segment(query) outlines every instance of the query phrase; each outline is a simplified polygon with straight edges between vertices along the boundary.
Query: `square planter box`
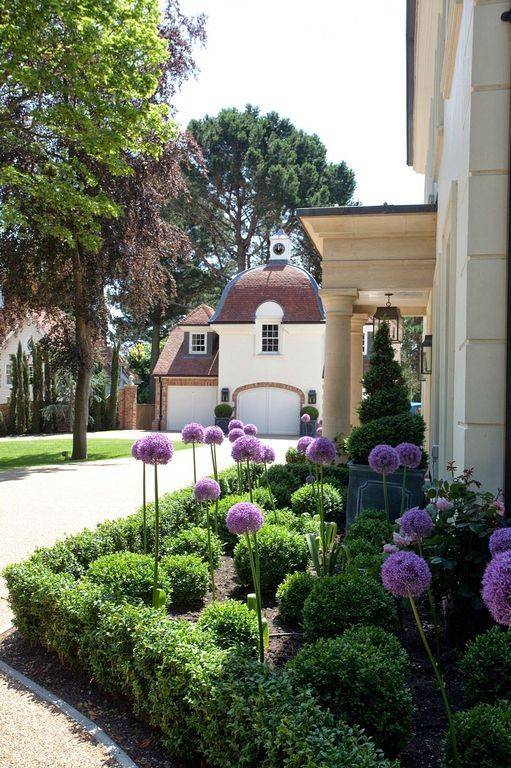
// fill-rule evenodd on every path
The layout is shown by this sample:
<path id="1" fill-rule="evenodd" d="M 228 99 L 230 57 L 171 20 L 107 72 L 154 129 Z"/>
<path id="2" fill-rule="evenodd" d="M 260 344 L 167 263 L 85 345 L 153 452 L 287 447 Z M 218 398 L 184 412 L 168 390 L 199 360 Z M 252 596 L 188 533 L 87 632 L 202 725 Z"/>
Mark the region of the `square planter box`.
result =
<path id="1" fill-rule="evenodd" d="M 316 434 L 317 420 L 312 420 L 308 422 L 300 422 L 300 436 L 310 436 L 314 437 Z"/>
<path id="2" fill-rule="evenodd" d="M 376 473 L 367 465 L 362 465 L 349 462 L 349 481 L 346 511 L 346 522 L 347 528 L 363 509 L 371 508 L 376 509 L 385 509 L 383 485 L 382 476 Z M 407 476 L 405 492 L 405 510 L 417 506 L 422 506 L 424 494 L 425 471 L 420 469 L 418 470 L 407 470 Z M 393 521 L 400 516 L 403 470 L 401 469 L 387 477 L 390 519 Z"/>
<path id="3" fill-rule="evenodd" d="M 233 417 L 229 417 L 215 417 L 215 426 L 218 426 L 223 430 L 224 434 L 228 434 L 228 425 L 230 421 Z"/>

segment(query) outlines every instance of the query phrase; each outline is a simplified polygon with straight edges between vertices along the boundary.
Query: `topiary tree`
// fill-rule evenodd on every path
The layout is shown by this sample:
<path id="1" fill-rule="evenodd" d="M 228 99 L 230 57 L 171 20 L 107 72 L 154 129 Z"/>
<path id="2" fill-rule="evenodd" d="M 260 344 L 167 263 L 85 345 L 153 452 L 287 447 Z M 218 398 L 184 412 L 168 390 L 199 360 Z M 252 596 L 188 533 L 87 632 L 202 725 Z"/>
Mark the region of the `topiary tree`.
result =
<path id="1" fill-rule="evenodd" d="M 409 411 L 410 407 L 409 392 L 400 363 L 395 360 L 388 323 L 381 323 L 374 337 L 369 369 L 363 377 L 363 384 L 366 394 L 358 409 L 361 425 L 386 416 L 392 416 Z"/>

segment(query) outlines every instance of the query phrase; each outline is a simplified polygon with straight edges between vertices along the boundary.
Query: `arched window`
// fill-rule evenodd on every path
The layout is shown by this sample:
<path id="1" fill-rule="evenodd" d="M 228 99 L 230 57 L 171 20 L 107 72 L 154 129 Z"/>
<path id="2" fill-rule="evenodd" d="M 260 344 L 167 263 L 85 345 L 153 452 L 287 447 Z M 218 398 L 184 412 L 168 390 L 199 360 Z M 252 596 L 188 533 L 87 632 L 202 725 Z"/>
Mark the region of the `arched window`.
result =
<path id="1" fill-rule="evenodd" d="M 271 301 L 267 301 L 260 304 L 256 311 L 256 329 L 258 340 L 258 352 L 261 354 L 277 354 L 281 353 L 281 324 L 284 312 L 282 307 L 278 303 Z"/>

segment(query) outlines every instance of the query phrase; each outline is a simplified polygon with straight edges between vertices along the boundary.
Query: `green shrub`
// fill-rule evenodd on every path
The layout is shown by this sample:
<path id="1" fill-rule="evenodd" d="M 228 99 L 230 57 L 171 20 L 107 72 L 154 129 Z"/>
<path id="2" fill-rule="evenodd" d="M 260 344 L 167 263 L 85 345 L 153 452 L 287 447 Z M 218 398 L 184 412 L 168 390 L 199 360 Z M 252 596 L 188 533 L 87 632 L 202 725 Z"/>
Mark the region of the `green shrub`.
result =
<path id="1" fill-rule="evenodd" d="M 290 468 L 302 465 L 272 465 L 268 470 L 268 477 L 277 508 L 278 507 L 285 507 L 289 506 L 291 497 L 294 492 L 302 483 L 301 477 Z M 306 465 L 302 468 L 306 469 Z"/>
<path id="2" fill-rule="evenodd" d="M 287 623 L 301 625 L 303 621 L 303 610 L 305 601 L 312 590 L 315 578 L 307 571 L 288 574 L 284 580 L 279 586 L 276 593 L 277 602 L 279 607 L 279 613 L 283 621 Z"/>
<path id="3" fill-rule="evenodd" d="M 424 418 L 420 414 L 402 413 L 397 415 L 382 417 L 356 427 L 352 430 L 346 441 L 346 448 L 349 458 L 358 464 L 367 464 L 370 451 L 377 445 L 382 443 L 395 446 L 402 442 L 409 442 L 422 447 L 424 443 L 425 425 Z"/>
<path id="4" fill-rule="evenodd" d="M 303 486 L 293 493 L 291 500 L 291 507 L 294 513 L 298 515 L 309 514 L 315 515 L 317 511 L 316 492 L 317 486 L 312 484 L 308 484 Z M 332 486 L 325 482 L 323 488 L 323 504 L 326 521 L 340 520 L 343 512 L 343 500 L 339 492 Z"/>
<path id="5" fill-rule="evenodd" d="M 376 544 L 363 538 L 351 538 L 347 537 L 344 542 L 347 562 L 346 567 L 349 570 L 365 571 L 380 580 L 381 567 L 384 561 L 385 556 L 382 550 L 382 544 Z"/>
<path id="6" fill-rule="evenodd" d="M 88 578 L 94 583 L 102 586 L 106 595 L 118 600 L 126 599 L 139 600 L 147 604 L 151 602 L 152 597 L 154 560 L 152 556 L 128 552 L 122 552 L 103 556 L 99 558 L 90 565 L 87 574 Z M 168 602 L 170 603 L 172 587 L 164 573 L 160 573 L 160 585 L 166 593 Z"/>
<path id="7" fill-rule="evenodd" d="M 309 558 L 307 544 L 304 537 L 279 525 L 263 525 L 258 534 L 258 542 L 260 558 L 261 582 L 262 592 L 273 593 L 288 573 L 299 570 L 305 570 Z M 245 537 L 241 537 L 234 551 L 234 566 L 237 574 L 244 586 L 252 586 L 252 580 L 247 543 Z"/>
<path id="8" fill-rule="evenodd" d="M 221 603 L 212 603 L 203 610 L 197 623 L 198 627 L 213 634 L 216 645 L 222 648 L 228 648 L 243 649 L 254 655 L 257 651 L 258 637 L 258 628 L 256 614 L 248 608 L 246 604 L 233 600 L 227 600 Z"/>
<path id="9" fill-rule="evenodd" d="M 361 424 L 365 424 L 381 417 L 394 415 L 408 412 L 410 408 L 409 389 L 404 376 L 402 366 L 395 358 L 394 350 L 387 322 L 380 324 L 374 337 L 369 367 L 363 377 L 363 386 L 366 394 L 359 406 L 358 411 Z"/>
<path id="10" fill-rule="evenodd" d="M 76 666 L 80 663 L 89 670 L 88 656 L 82 653 L 84 638 L 91 630 L 96 628 L 99 616 L 108 600 L 105 596 L 103 587 L 85 577 L 72 584 L 60 593 L 55 600 L 44 629 L 48 646 L 57 652 L 60 658 Z"/>
<path id="11" fill-rule="evenodd" d="M 287 449 L 285 456 L 285 460 L 286 464 L 303 464 L 308 465 L 308 461 L 305 455 L 297 450 L 296 448 L 292 447 Z"/>
<path id="12" fill-rule="evenodd" d="M 162 547 L 164 554 L 194 554 L 201 558 L 205 562 L 209 563 L 208 537 L 207 529 L 197 526 L 182 530 L 174 536 L 167 537 L 163 542 Z M 222 542 L 218 536 L 211 532 L 211 548 L 214 567 L 218 568 L 223 550 Z"/>
<path id="13" fill-rule="evenodd" d="M 302 533 L 308 533 L 310 532 L 317 533 L 319 529 L 319 520 L 314 519 L 310 514 L 297 515 L 288 509 L 279 509 L 274 512 L 265 511 L 265 524 L 272 525 L 282 525 L 290 530 Z"/>
<path id="14" fill-rule="evenodd" d="M 267 487 L 263 485 L 263 486 L 254 489 L 253 494 L 253 501 L 264 510 L 272 511 L 272 497 Z"/>
<path id="15" fill-rule="evenodd" d="M 384 544 L 392 541 L 392 525 L 388 523 L 385 518 L 385 512 L 380 510 L 366 509 L 359 514 L 347 529 L 345 539 L 347 545 L 356 540 L 363 540 L 373 545 L 375 551 L 381 551 Z"/>
<path id="16" fill-rule="evenodd" d="M 313 588 L 304 605 L 304 629 L 306 640 L 311 642 L 322 637 L 328 638 L 340 634 L 352 626 L 370 624 L 389 630 L 395 629 L 397 620 L 394 599 L 384 590 L 383 586 L 368 574 L 348 571 L 339 575 L 324 577 L 315 581 Z"/>
<path id="17" fill-rule="evenodd" d="M 214 410 L 215 417 L 220 418 L 231 418 L 233 411 L 233 406 L 227 403 L 218 403 Z"/>
<path id="18" fill-rule="evenodd" d="M 509 768 L 511 751 L 511 701 L 501 701 L 492 706 L 488 704 L 481 704 L 467 711 L 459 712 L 454 716 L 459 762 L 458 764 L 454 760 L 449 740 L 446 735 L 443 764 L 444 768 L 455 768 L 456 764 L 463 768 Z"/>
<path id="19" fill-rule="evenodd" d="M 300 416 L 307 414 L 309 415 L 312 421 L 317 421 L 319 416 L 319 412 L 318 408 L 312 405 L 306 405 L 301 407 Z"/>
<path id="20" fill-rule="evenodd" d="M 490 630 L 479 635 L 469 643 L 460 663 L 461 670 L 463 675 L 463 686 L 466 698 L 471 703 L 478 703 L 482 702 L 491 703 L 504 698 L 511 700 L 511 630 L 494 625 Z"/>
<path id="21" fill-rule="evenodd" d="M 338 638 L 323 639 L 303 648 L 286 667 L 296 685 L 312 687 L 320 703 L 351 724 L 359 724 L 388 755 L 396 755 L 405 745 L 411 734 L 412 701 L 410 692 L 406 686 L 408 667 L 406 654 L 396 637 L 377 627 L 365 626 L 350 629 Z"/>
<path id="22" fill-rule="evenodd" d="M 196 555 L 175 554 L 164 556 L 161 561 L 160 568 L 161 577 L 171 585 L 172 597 L 172 606 L 182 609 L 194 607 L 200 604 L 207 592 L 209 584 L 209 572 L 208 565 Z"/>

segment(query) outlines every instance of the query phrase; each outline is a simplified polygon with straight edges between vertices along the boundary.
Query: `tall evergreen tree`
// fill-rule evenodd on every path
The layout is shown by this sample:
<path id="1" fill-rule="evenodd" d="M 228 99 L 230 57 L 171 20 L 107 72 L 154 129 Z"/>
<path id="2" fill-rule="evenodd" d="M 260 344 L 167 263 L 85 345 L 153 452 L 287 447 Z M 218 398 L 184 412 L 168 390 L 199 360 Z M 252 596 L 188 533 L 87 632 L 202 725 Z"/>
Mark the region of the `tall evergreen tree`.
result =
<path id="1" fill-rule="evenodd" d="M 110 391 L 107 403 L 107 424 L 109 429 L 115 429 L 117 422 L 118 383 L 119 381 L 120 359 L 120 350 L 119 345 L 117 342 L 113 345 L 111 362 Z"/>
<path id="2" fill-rule="evenodd" d="M 395 360 L 388 324 L 382 323 L 375 334 L 373 340 L 373 346 L 369 369 L 363 377 L 363 384 L 366 394 L 359 407 L 359 414 L 361 425 L 385 416 L 391 416 L 410 411 L 409 392 L 400 363 Z"/>
<path id="3" fill-rule="evenodd" d="M 31 354 L 32 364 L 32 431 L 37 434 L 42 431 L 42 423 L 43 421 L 41 412 L 44 402 L 44 384 L 43 357 L 40 345 L 31 338 L 29 344 Z"/>

